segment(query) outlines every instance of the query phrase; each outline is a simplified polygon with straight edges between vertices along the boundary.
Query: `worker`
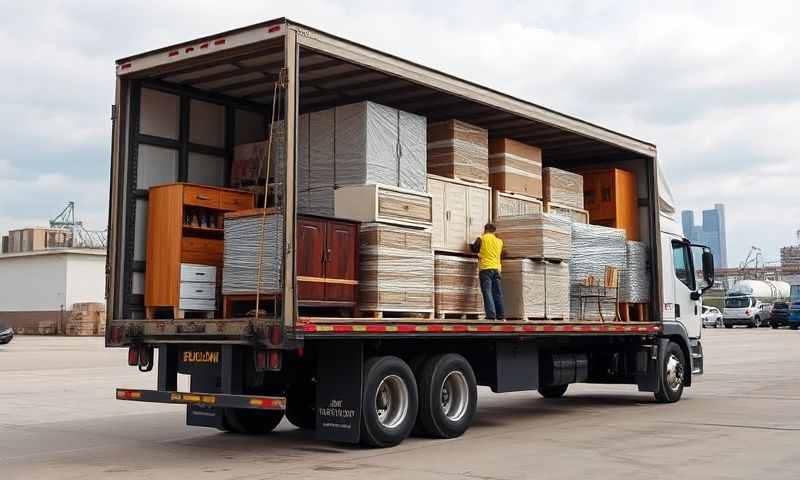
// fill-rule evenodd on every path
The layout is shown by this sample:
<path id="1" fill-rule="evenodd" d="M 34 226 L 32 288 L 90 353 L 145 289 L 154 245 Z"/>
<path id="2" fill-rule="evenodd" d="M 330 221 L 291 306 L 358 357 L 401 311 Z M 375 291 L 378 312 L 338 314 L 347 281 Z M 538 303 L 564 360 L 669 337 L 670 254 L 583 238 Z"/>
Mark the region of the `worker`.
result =
<path id="1" fill-rule="evenodd" d="M 503 246 L 503 241 L 495 235 L 496 229 L 495 224 L 487 223 L 484 228 L 484 234 L 477 238 L 471 245 L 471 249 L 474 253 L 478 253 L 479 263 L 479 281 L 484 304 L 486 319 L 495 320 L 504 320 L 503 295 L 501 281 L 501 258 Z"/>

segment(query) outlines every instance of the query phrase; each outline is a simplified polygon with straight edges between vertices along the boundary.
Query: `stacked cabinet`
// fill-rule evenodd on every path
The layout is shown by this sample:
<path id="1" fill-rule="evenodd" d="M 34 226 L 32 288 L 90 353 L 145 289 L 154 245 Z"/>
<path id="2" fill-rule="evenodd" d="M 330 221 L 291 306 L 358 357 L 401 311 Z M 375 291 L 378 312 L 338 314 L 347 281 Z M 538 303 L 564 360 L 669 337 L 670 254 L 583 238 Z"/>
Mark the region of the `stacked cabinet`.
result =
<path id="1" fill-rule="evenodd" d="M 297 264 L 298 298 L 300 306 L 343 306 L 354 307 L 357 299 L 358 271 L 358 235 L 359 227 L 357 223 L 318 217 L 302 216 L 297 219 L 297 251 L 296 260 Z"/>
<path id="2" fill-rule="evenodd" d="M 254 208 L 254 198 L 252 193 L 214 187 L 179 183 L 150 187 L 148 198 L 147 245 L 145 283 L 145 304 L 147 317 L 152 319 L 158 309 L 169 309 L 174 318 L 183 318 L 186 311 L 214 312 L 216 308 L 217 273 L 223 262 L 223 217 L 226 212 Z"/>
<path id="3" fill-rule="evenodd" d="M 639 228 L 637 182 L 636 175 L 632 172 L 620 169 L 610 169 L 582 171 L 584 194 L 584 207 L 589 213 L 589 218 L 592 224 L 625 230 L 627 240 L 639 240 Z"/>
<path id="4" fill-rule="evenodd" d="M 432 204 L 432 246 L 435 251 L 442 251 L 460 253 L 470 253 L 469 244 L 482 234 L 485 224 L 490 221 L 491 207 L 491 188 L 484 186 L 438 176 L 428 175 L 428 192 L 431 196 Z"/>

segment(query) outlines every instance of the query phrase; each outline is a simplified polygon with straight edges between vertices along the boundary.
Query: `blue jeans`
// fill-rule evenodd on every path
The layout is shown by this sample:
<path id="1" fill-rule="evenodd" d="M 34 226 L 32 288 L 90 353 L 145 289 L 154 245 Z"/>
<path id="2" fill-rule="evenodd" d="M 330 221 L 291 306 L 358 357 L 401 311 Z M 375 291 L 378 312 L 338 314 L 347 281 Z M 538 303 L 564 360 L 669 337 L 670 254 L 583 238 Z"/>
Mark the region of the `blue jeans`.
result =
<path id="1" fill-rule="evenodd" d="M 499 271 L 495 269 L 488 269 L 479 271 L 479 276 L 481 291 L 483 299 L 486 319 L 504 319 L 503 298 L 501 280 L 501 275 Z"/>

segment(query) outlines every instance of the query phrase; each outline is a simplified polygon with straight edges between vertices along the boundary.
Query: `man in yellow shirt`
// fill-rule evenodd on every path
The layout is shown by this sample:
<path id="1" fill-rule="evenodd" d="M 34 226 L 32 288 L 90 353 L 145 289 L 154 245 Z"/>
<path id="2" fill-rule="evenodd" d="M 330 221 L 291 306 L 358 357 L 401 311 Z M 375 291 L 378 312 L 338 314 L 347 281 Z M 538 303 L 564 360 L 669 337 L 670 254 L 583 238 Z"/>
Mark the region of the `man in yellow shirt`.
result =
<path id="1" fill-rule="evenodd" d="M 486 319 L 504 319 L 503 297 L 501 279 L 501 260 L 503 245 L 503 241 L 495 235 L 496 229 L 495 225 L 488 223 L 484 229 L 484 234 L 477 238 L 471 245 L 471 249 L 474 253 L 478 253 L 479 263 L 479 276 L 481 291 L 483 299 Z"/>

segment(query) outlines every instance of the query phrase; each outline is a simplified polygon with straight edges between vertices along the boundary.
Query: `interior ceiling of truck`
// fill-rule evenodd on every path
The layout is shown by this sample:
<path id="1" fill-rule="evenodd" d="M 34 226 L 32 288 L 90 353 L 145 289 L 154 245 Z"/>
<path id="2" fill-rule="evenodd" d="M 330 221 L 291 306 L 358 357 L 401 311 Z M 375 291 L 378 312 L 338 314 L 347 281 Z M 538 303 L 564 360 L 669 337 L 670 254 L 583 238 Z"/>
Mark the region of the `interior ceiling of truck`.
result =
<path id="1" fill-rule="evenodd" d="M 451 94 L 308 50 L 300 50 L 300 113 L 316 111 L 364 100 L 369 100 L 425 116 L 431 121 L 458 119 L 487 129 L 491 138 L 501 137 L 510 138 L 542 148 L 544 165 L 577 166 L 589 163 L 635 159 L 637 154 L 614 145 L 566 130 L 558 128 Z M 194 62 L 189 65 L 176 65 L 177 69 L 145 75 L 151 79 L 201 91 L 208 95 L 228 97 L 263 105 L 266 112 L 270 112 L 275 78 L 283 65 L 283 41 L 265 45 L 256 51 L 228 51 L 224 56 L 208 58 L 201 63 Z"/>

